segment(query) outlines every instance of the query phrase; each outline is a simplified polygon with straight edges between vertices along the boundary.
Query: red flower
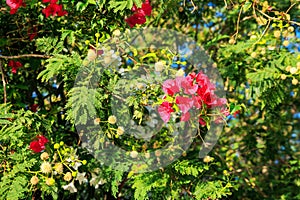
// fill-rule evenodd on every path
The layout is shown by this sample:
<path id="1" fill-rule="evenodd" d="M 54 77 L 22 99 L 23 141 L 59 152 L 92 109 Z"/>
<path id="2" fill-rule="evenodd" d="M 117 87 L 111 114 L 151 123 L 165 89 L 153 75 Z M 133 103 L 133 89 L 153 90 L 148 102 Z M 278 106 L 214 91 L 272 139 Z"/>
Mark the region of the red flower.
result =
<path id="1" fill-rule="evenodd" d="M 37 112 L 37 110 L 39 106 L 38 104 L 33 104 L 30 106 L 30 110 L 33 112 Z"/>
<path id="2" fill-rule="evenodd" d="M 39 135 L 38 137 L 37 135 L 37 140 L 32 141 L 30 144 L 30 149 L 34 151 L 36 153 L 38 153 L 45 149 L 45 144 L 49 142 L 49 140 L 45 137 L 41 135 Z"/>
<path id="3" fill-rule="evenodd" d="M 51 4 L 52 0 L 49 5 L 44 9 L 41 11 L 45 14 L 46 18 L 50 16 L 50 15 L 54 16 L 58 15 L 59 16 L 63 16 L 67 14 L 68 14 L 68 12 L 64 10 L 63 11 L 62 5 L 56 4 L 57 3 L 52 3 Z M 55 2 L 57 1 L 52 1 Z"/>
<path id="4" fill-rule="evenodd" d="M 174 111 L 172 107 L 172 104 L 168 102 L 163 102 L 158 108 L 158 112 L 160 115 L 163 121 L 166 123 L 169 121 L 172 111 L 173 113 Z"/>
<path id="5" fill-rule="evenodd" d="M 240 115 L 240 110 L 238 110 L 234 112 L 233 115 L 235 118 L 236 118 L 239 113 Z M 226 116 L 227 116 L 227 115 L 226 114 Z"/>
<path id="6" fill-rule="evenodd" d="M 10 9 L 10 14 L 15 14 L 19 8 L 19 7 L 24 6 L 24 7 L 26 6 L 24 2 L 23 4 L 23 0 L 6 0 L 6 4 L 9 6 L 11 10 Z"/>
<path id="7" fill-rule="evenodd" d="M 50 1 L 50 4 L 56 4 L 57 2 L 57 0 L 43 0 L 43 3 L 49 3 Z"/>
<path id="8" fill-rule="evenodd" d="M 31 42 L 37 35 L 37 28 L 35 27 L 31 28 L 33 29 L 28 29 L 28 35 Z"/>
<path id="9" fill-rule="evenodd" d="M 104 51 L 99 49 L 98 51 L 97 49 L 97 56 L 99 56 L 103 54 L 104 52 Z M 96 48 L 94 48 L 94 47 L 90 45 L 90 49 L 94 50 L 95 54 L 96 52 Z"/>
<path id="10" fill-rule="evenodd" d="M 136 13 L 134 14 L 128 18 L 126 19 L 125 20 L 131 28 L 135 26 L 137 24 L 144 24 L 146 21 L 145 15 L 144 15 L 140 13 Z"/>
<path id="11" fill-rule="evenodd" d="M 20 61 L 15 61 L 11 60 L 8 62 L 8 66 L 12 67 L 12 73 L 14 73 L 14 75 L 17 71 L 17 69 L 23 66 L 22 63 L 18 62 Z"/>
<path id="12" fill-rule="evenodd" d="M 152 8 L 149 1 L 147 0 L 142 4 L 142 6 L 141 8 L 137 8 L 135 4 L 132 8 L 132 10 L 134 13 L 133 15 L 126 19 L 125 20 L 131 28 L 135 26 L 137 24 L 144 24 L 146 21 L 146 17 L 144 16 L 150 16 L 152 11 Z"/>
<path id="13" fill-rule="evenodd" d="M 206 126 L 206 121 L 201 117 L 200 116 L 199 121 L 200 125 L 205 126 Z"/>

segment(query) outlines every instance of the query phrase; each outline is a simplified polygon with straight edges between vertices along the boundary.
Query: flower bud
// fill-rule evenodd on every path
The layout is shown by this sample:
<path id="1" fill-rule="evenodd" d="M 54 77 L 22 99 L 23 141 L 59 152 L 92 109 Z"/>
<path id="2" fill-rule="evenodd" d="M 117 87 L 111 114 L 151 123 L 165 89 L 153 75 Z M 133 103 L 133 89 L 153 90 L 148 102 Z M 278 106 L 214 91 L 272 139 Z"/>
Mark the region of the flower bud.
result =
<path id="1" fill-rule="evenodd" d="M 43 173 L 48 174 L 46 173 L 51 173 L 52 169 L 51 164 L 49 162 L 45 162 L 45 161 L 41 164 L 40 168 L 42 172 Z"/>
<path id="2" fill-rule="evenodd" d="M 281 74 L 281 79 L 284 80 L 288 77 L 284 74 Z"/>
<path id="3" fill-rule="evenodd" d="M 87 163 L 86 159 L 85 161 L 84 159 L 82 162 L 83 165 L 86 165 Z"/>
<path id="4" fill-rule="evenodd" d="M 113 124 L 115 124 L 117 120 L 117 118 L 113 115 L 111 116 L 109 116 L 108 121 L 108 123 Z"/>
<path id="5" fill-rule="evenodd" d="M 290 32 L 294 32 L 294 28 L 295 27 L 291 26 L 289 27 L 288 28 L 289 33 Z"/>
<path id="6" fill-rule="evenodd" d="M 155 67 L 155 71 L 159 72 L 163 71 L 164 67 L 164 63 L 160 61 L 158 62 L 156 62 L 154 66 Z"/>
<path id="7" fill-rule="evenodd" d="M 77 176 L 77 172 L 75 171 L 72 172 L 72 177 L 76 177 Z"/>
<path id="8" fill-rule="evenodd" d="M 274 32 L 274 36 L 275 38 L 279 38 L 281 35 L 281 31 L 279 30 L 275 30 Z"/>
<path id="9" fill-rule="evenodd" d="M 117 130 L 117 134 L 120 135 L 122 135 L 124 132 L 124 128 L 121 126 L 119 126 Z"/>
<path id="10" fill-rule="evenodd" d="M 49 158 L 49 154 L 47 152 L 43 152 L 40 156 L 41 159 L 43 160 L 47 160 Z"/>
<path id="11" fill-rule="evenodd" d="M 47 178 L 46 180 L 46 184 L 49 186 L 51 186 L 55 184 L 55 180 L 52 178 Z"/>
<path id="12" fill-rule="evenodd" d="M 39 181 L 38 177 L 37 176 L 33 176 L 30 180 L 30 181 L 32 185 L 36 185 Z"/>
<path id="13" fill-rule="evenodd" d="M 182 69 L 181 69 L 177 71 L 175 75 L 176 77 L 180 77 L 185 75 L 185 71 Z"/>
<path id="14" fill-rule="evenodd" d="M 54 169 L 58 174 L 62 174 L 63 172 L 63 164 L 61 163 L 56 163 L 54 167 Z"/>
<path id="15" fill-rule="evenodd" d="M 72 176 L 71 172 L 67 172 L 64 176 L 64 178 L 62 178 L 66 181 L 68 181 L 72 180 Z"/>
<path id="16" fill-rule="evenodd" d="M 290 73 L 293 74 L 294 74 L 299 70 L 295 67 L 291 67 L 290 69 Z"/>
<path id="17" fill-rule="evenodd" d="M 236 40 L 235 42 L 235 39 L 231 38 L 229 41 L 229 44 L 235 44 Z"/>
<path id="18" fill-rule="evenodd" d="M 297 85 L 299 81 L 297 81 L 299 80 L 294 78 L 292 81 L 293 86 L 294 85 Z"/>
<path id="19" fill-rule="evenodd" d="M 150 157 L 150 153 L 148 152 L 145 153 L 145 158 L 149 159 Z"/>
<path id="20" fill-rule="evenodd" d="M 289 72 L 290 72 L 291 66 L 288 66 L 284 69 Z"/>
<path id="21" fill-rule="evenodd" d="M 113 35 L 117 37 L 118 37 L 122 34 L 121 33 L 119 29 L 117 29 L 113 31 Z"/>
<path id="22" fill-rule="evenodd" d="M 287 40 L 286 39 L 283 43 L 283 46 L 287 47 L 289 45 L 289 41 Z"/>
<path id="23" fill-rule="evenodd" d="M 59 149 L 60 145 L 57 143 L 55 144 L 54 145 L 54 149 Z"/>
<path id="24" fill-rule="evenodd" d="M 155 156 L 160 157 L 161 155 L 161 151 L 160 150 L 156 150 L 155 152 Z"/>
<path id="25" fill-rule="evenodd" d="M 94 124 L 97 125 L 101 122 L 100 118 L 96 118 L 95 120 L 94 118 Z"/>
<path id="26" fill-rule="evenodd" d="M 130 157 L 135 158 L 138 156 L 138 152 L 136 151 L 131 151 L 130 153 Z"/>
<path id="27" fill-rule="evenodd" d="M 95 36 L 95 37 L 99 38 L 100 37 L 100 33 L 96 33 Z"/>
<path id="28" fill-rule="evenodd" d="M 205 156 L 203 159 L 203 160 L 205 163 L 209 163 L 209 162 L 213 161 L 213 158 L 209 156 Z"/>

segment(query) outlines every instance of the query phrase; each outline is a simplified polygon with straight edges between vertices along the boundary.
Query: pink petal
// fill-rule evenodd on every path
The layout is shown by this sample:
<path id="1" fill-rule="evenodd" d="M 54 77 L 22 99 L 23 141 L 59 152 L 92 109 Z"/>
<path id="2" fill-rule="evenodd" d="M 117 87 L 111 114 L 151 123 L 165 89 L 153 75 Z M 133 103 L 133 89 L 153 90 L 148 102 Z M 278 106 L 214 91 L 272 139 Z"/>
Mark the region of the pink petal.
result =
<path id="1" fill-rule="evenodd" d="M 169 121 L 170 117 L 172 112 L 174 112 L 173 108 L 172 108 L 170 103 L 168 102 L 163 102 L 158 108 L 158 112 L 160 115 L 163 121 L 166 123 Z"/>
<path id="2" fill-rule="evenodd" d="M 183 113 L 181 117 L 180 121 L 188 121 L 190 118 L 190 113 L 188 112 L 184 113 Z"/>
<path id="3" fill-rule="evenodd" d="M 193 100 L 187 97 L 185 97 L 177 96 L 176 99 L 176 103 L 181 111 L 184 113 L 188 112 L 190 109 L 191 108 L 192 108 L 194 102 L 193 101 Z"/>
<path id="4" fill-rule="evenodd" d="M 180 88 L 179 83 L 180 82 L 176 81 L 178 79 L 173 80 L 169 79 L 165 81 L 162 86 L 163 91 L 169 95 L 173 96 L 176 93 L 180 92 Z"/>

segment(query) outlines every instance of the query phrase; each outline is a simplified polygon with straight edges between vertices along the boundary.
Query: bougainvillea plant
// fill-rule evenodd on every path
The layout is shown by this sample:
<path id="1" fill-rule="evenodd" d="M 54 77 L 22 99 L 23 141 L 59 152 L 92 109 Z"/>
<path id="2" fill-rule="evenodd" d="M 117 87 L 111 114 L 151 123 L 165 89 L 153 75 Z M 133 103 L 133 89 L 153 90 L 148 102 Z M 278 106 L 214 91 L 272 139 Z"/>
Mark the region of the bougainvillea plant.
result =
<path id="1" fill-rule="evenodd" d="M 135 26 L 137 24 L 144 24 L 146 21 L 146 16 L 150 16 L 152 11 L 152 6 L 151 8 L 150 2 L 151 1 L 147 0 L 142 4 L 142 6 L 141 8 L 137 8 L 137 7 L 135 4 L 132 8 L 133 15 L 132 15 L 126 19 L 125 20 L 131 28 Z"/>
<path id="2" fill-rule="evenodd" d="M 174 79 L 169 79 L 164 82 L 162 88 L 165 93 L 164 99 L 158 109 L 160 115 L 164 122 L 168 122 L 170 119 L 172 113 L 176 111 L 181 113 L 180 121 L 188 121 L 190 118 L 190 109 L 194 108 L 194 109 L 198 110 L 199 116 L 199 121 L 202 125 L 206 125 L 201 117 L 201 112 L 204 116 L 208 109 L 215 107 L 219 107 L 226 106 L 227 102 L 225 98 L 219 98 L 214 92 L 216 88 L 214 84 L 209 80 L 208 76 L 201 72 L 197 73 L 197 74 L 193 72 L 185 77 L 179 76 Z M 229 111 L 224 110 L 222 114 L 228 115 Z"/>
<path id="3" fill-rule="evenodd" d="M 10 7 L 10 14 L 15 14 L 21 6 L 25 7 L 27 5 L 22 1 L 24 0 L 6 0 L 6 4 Z"/>
<path id="4" fill-rule="evenodd" d="M 12 68 L 11 70 L 13 74 L 16 74 L 17 73 L 17 69 L 23 66 L 21 62 L 12 60 L 11 59 L 8 63 L 8 66 Z"/>
<path id="5" fill-rule="evenodd" d="M 37 136 L 35 140 L 30 143 L 30 149 L 34 151 L 36 153 L 38 153 L 44 150 L 45 149 L 45 145 L 50 141 L 45 137 L 46 136 L 41 135 Z"/>

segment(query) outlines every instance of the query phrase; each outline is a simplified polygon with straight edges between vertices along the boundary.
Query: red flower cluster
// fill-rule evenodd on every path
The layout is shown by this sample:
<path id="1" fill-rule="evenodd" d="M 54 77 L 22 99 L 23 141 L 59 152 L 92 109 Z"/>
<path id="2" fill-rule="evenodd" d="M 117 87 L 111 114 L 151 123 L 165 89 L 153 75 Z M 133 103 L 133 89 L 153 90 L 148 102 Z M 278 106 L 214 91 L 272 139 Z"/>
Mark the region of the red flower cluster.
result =
<path id="1" fill-rule="evenodd" d="M 54 16 L 58 15 L 59 16 L 63 16 L 67 14 L 68 14 L 68 12 L 64 10 L 63 11 L 62 4 L 57 4 L 57 0 L 43 0 L 43 3 L 48 3 L 48 2 L 50 3 L 46 8 L 42 10 L 43 14 L 45 14 L 46 18 L 50 16 L 50 15 Z"/>
<path id="2" fill-rule="evenodd" d="M 165 93 L 175 101 L 171 101 L 173 102 L 165 101 L 159 106 L 158 111 L 160 115 L 164 122 L 168 122 L 170 118 L 171 114 L 175 110 L 172 108 L 178 107 L 182 113 L 180 121 L 186 121 L 190 119 L 190 115 L 189 110 L 192 108 L 200 109 L 204 106 L 208 109 L 217 106 L 223 106 L 227 102 L 225 98 L 219 98 L 214 92 L 216 88 L 215 88 L 214 84 L 212 84 L 207 76 L 201 72 L 197 74 L 193 73 L 185 77 L 177 77 L 174 79 L 170 79 L 165 81 L 162 88 Z M 203 125 L 203 120 L 200 116 L 199 121 Z M 183 95 L 179 97 L 179 93 L 183 93 Z"/>
<path id="3" fill-rule="evenodd" d="M 23 66 L 21 62 L 17 61 L 10 60 L 8 63 L 8 67 L 9 65 L 12 69 L 12 73 L 14 73 L 14 75 L 17 71 L 17 69 Z"/>
<path id="4" fill-rule="evenodd" d="M 141 8 L 137 8 L 135 4 L 132 8 L 132 10 L 134 13 L 133 15 L 126 19 L 125 20 L 131 28 L 135 26 L 137 24 L 144 24 L 146 21 L 146 17 L 144 16 L 150 16 L 152 11 L 152 8 L 150 4 L 149 0 L 146 0 L 142 5 L 142 7 Z"/>
<path id="5" fill-rule="evenodd" d="M 37 27 L 33 27 L 32 30 L 30 27 L 30 30 L 29 28 L 27 32 L 30 40 L 31 42 L 37 35 Z"/>
<path id="6" fill-rule="evenodd" d="M 10 9 L 10 14 L 15 14 L 19 8 L 19 7 L 24 6 L 24 7 L 26 6 L 24 2 L 22 1 L 24 0 L 6 0 L 6 4 L 10 7 L 11 11 Z"/>
<path id="7" fill-rule="evenodd" d="M 30 143 L 30 149 L 34 151 L 36 153 L 38 153 L 45 149 L 45 144 L 49 142 L 49 141 L 45 136 L 39 135 L 38 137 L 37 135 L 37 140 L 35 140 Z"/>

